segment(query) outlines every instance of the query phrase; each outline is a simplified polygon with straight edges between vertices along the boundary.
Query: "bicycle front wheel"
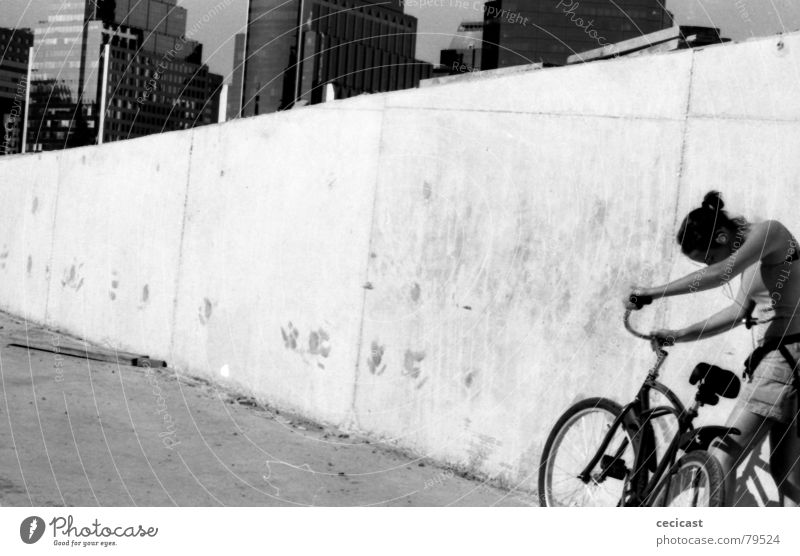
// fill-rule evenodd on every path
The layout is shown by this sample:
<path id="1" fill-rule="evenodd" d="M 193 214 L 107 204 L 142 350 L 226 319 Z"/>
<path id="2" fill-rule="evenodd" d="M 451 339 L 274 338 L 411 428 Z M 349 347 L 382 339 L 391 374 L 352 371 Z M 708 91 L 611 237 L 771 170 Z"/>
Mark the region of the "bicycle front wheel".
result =
<path id="1" fill-rule="evenodd" d="M 654 494 L 655 506 L 682 507 L 723 507 L 725 499 L 723 470 L 718 460 L 705 450 L 696 450 L 682 456 L 677 465 L 662 483 Z"/>
<path id="2" fill-rule="evenodd" d="M 547 440 L 542 455 L 539 471 L 539 496 L 541 506 L 615 506 L 619 504 L 625 492 L 636 457 L 639 442 L 624 424 L 618 427 L 602 457 L 588 477 L 579 477 L 596 454 L 616 418 L 621 414 L 622 408 L 614 401 L 604 398 L 591 398 L 577 403 L 568 409 L 556 423 Z"/>

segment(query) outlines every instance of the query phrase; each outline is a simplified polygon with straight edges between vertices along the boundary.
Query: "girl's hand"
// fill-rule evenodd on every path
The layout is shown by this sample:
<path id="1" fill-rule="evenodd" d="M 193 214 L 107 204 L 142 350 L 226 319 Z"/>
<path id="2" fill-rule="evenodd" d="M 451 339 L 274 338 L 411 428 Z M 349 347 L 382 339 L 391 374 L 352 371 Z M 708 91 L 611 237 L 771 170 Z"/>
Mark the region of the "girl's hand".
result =
<path id="1" fill-rule="evenodd" d="M 652 331 L 650 335 L 657 339 L 661 345 L 669 346 L 673 345 L 680 339 L 681 335 L 680 330 L 662 329 L 657 329 L 659 330 Z"/>
<path id="2" fill-rule="evenodd" d="M 623 300 L 623 304 L 626 310 L 639 310 L 645 305 L 652 303 L 652 296 L 647 288 L 632 286 L 629 292 Z"/>

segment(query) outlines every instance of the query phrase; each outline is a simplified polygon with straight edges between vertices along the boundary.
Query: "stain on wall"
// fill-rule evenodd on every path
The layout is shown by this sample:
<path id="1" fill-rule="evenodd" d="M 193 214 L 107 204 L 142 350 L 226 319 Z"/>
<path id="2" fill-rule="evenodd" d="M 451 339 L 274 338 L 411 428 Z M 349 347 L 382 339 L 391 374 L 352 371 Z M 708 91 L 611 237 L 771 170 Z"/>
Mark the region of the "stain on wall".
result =
<path id="1" fill-rule="evenodd" d="M 478 434 L 471 440 L 469 450 L 468 448 L 469 468 L 479 469 L 483 464 L 502 444 L 500 441 L 493 437 L 485 434 Z"/>
<path id="2" fill-rule="evenodd" d="M 281 327 L 281 335 L 286 349 L 296 352 L 307 365 L 314 365 L 318 368 L 322 369 L 326 369 L 326 361 L 330 356 L 332 349 L 331 338 L 329 333 L 324 328 L 320 328 L 310 331 L 307 342 L 308 348 L 304 349 L 300 341 L 300 330 L 290 321 L 286 327 Z"/>
<path id="3" fill-rule="evenodd" d="M 213 305 L 212 301 L 205 297 L 202 304 L 198 309 L 198 318 L 201 323 L 205 325 L 210 319 L 212 315 L 213 311 Z"/>
<path id="4" fill-rule="evenodd" d="M 330 341 L 330 336 L 325 330 L 320 328 L 318 331 L 312 331 L 309 335 L 309 353 L 317 355 L 317 354 L 327 358 L 329 355 L 331 350 Z"/>
<path id="5" fill-rule="evenodd" d="M 324 360 L 329 357 L 331 350 L 330 336 L 324 329 L 320 328 L 316 331 L 313 331 L 309 334 L 308 353 L 316 356 L 316 366 L 321 369 L 325 369 L 325 365 Z"/>
<path id="6" fill-rule="evenodd" d="M 148 305 L 150 298 L 150 293 L 149 284 L 146 284 L 142 287 L 140 299 L 138 306 L 138 310 L 144 310 Z"/>
<path id="7" fill-rule="evenodd" d="M 115 276 L 117 276 L 117 272 L 115 270 L 112 274 L 112 279 L 109 294 L 110 299 L 113 301 L 117 298 L 117 290 L 120 284 L 119 279 Z"/>
<path id="8" fill-rule="evenodd" d="M 76 291 L 80 290 L 84 282 L 84 278 L 79 274 L 84 265 L 83 263 L 77 265 L 75 264 L 71 265 L 69 269 L 65 269 L 62 277 L 61 284 L 63 288 L 70 288 Z"/>
<path id="9" fill-rule="evenodd" d="M 425 351 L 414 351 L 407 349 L 404 355 L 404 361 L 402 373 L 404 375 L 409 376 L 414 379 L 418 379 L 422 371 L 420 363 L 423 361 L 426 355 Z"/>
<path id="10" fill-rule="evenodd" d="M 285 330 L 282 326 L 281 329 L 281 334 L 286 348 L 292 350 L 296 350 L 298 343 L 299 331 L 294 326 L 290 320 Z"/>
<path id="11" fill-rule="evenodd" d="M 386 363 L 382 365 L 385 350 L 385 346 L 379 344 L 377 340 L 376 340 L 371 343 L 370 355 L 367 360 L 368 367 L 371 374 L 381 376 L 385 371 L 387 367 Z"/>
<path id="12" fill-rule="evenodd" d="M 463 383 L 466 388 L 469 389 L 471 388 L 474 382 L 477 372 L 474 370 L 469 370 L 464 373 L 463 379 Z"/>

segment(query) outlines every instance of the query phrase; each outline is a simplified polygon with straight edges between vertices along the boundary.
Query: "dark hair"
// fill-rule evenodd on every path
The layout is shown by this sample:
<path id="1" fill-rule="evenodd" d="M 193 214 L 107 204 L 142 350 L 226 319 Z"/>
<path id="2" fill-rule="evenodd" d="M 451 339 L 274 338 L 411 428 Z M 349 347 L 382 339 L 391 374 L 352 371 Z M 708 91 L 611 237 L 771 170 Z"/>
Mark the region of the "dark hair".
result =
<path id="1" fill-rule="evenodd" d="M 723 228 L 743 236 L 747 231 L 748 223 L 745 219 L 740 217 L 732 218 L 723 210 L 724 204 L 718 191 L 711 191 L 706 194 L 700 207 L 692 211 L 684 218 L 677 235 L 677 241 L 681 246 L 683 253 L 687 255 L 694 251 L 706 252 L 712 245 L 715 238 L 715 232 Z M 744 240 L 740 238 L 738 244 Z"/>

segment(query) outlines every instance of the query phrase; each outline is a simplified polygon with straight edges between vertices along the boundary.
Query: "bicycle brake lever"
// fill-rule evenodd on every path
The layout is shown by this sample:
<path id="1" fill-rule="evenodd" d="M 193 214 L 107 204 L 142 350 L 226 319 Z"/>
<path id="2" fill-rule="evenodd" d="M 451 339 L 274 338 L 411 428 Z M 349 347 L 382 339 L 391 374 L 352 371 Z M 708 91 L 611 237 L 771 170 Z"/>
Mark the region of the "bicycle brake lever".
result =
<path id="1" fill-rule="evenodd" d="M 672 347 L 675 343 L 668 341 L 663 341 L 659 338 L 654 337 L 650 339 L 652 349 L 657 355 L 657 356 L 662 358 L 667 356 L 668 352 L 663 348 L 668 347 Z"/>

